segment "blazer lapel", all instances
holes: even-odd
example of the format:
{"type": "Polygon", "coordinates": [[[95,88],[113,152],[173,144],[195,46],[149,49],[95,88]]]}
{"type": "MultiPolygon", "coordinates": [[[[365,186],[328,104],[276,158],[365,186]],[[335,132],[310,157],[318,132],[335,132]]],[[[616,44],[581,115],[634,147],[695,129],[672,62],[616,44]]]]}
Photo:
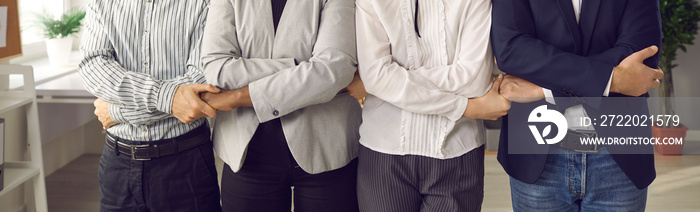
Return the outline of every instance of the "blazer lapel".
{"type": "Polygon", "coordinates": [[[257,41],[254,47],[266,57],[264,58],[272,58],[275,35],[274,25],[272,16],[271,7],[271,1],[248,1],[246,2],[252,6],[247,9],[243,15],[246,19],[245,24],[257,25],[256,29],[255,31],[259,33],[255,36],[257,41]]]}
{"type": "Polygon", "coordinates": [[[320,21],[320,13],[323,7],[323,0],[308,0],[298,1],[288,0],[280,19],[277,29],[277,34],[274,38],[273,58],[294,58],[298,61],[307,61],[311,56],[320,21]]]}
{"type": "Polygon", "coordinates": [[[581,10],[579,23],[583,38],[582,47],[583,47],[582,54],[587,55],[588,48],[591,42],[592,35],[595,27],[599,9],[601,4],[601,0],[583,0],[581,10]]]}
{"type": "Polygon", "coordinates": [[[581,49],[581,35],[577,21],[575,15],[573,5],[571,0],[557,0],[557,3],[564,18],[568,29],[574,41],[575,51],[578,53],[581,49]]]}

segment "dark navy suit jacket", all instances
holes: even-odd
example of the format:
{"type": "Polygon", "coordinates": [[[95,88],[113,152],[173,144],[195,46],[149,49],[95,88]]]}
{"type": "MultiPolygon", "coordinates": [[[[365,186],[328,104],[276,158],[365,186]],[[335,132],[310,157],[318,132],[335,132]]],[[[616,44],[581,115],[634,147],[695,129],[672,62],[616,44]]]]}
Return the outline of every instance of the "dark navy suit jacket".
{"type": "MultiPolygon", "coordinates": [[[[626,113],[647,114],[648,109],[644,98],[630,98],[633,104],[611,107],[602,96],[614,67],[631,54],[652,45],[661,46],[661,27],[658,0],[583,0],[578,24],[571,0],[493,0],[492,45],[499,69],[509,74],[522,78],[552,91],[555,97],[602,97],[589,102],[583,101],[570,104],[557,102],[556,107],[562,111],[567,107],[582,103],[589,116],[594,117],[606,114],[622,114],[626,113]],[[614,108],[605,110],[597,108],[614,108]]],[[[524,182],[533,183],[537,180],[543,171],[547,154],[508,154],[509,125],[508,120],[526,123],[528,114],[511,114],[503,118],[498,156],[498,160],[509,175],[524,182]]],[[[613,154],[612,157],[633,183],[640,189],[648,186],[655,177],[654,161],[653,154],[613,154]]],[[[595,127],[600,137],[614,135],[621,136],[620,132],[612,132],[616,129],[595,127]]],[[[627,128],[633,136],[652,136],[647,128],[627,128]]],[[[658,54],[644,61],[648,67],[658,67],[658,54]]],[[[533,135],[529,134],[511,138],[535,143],[533,135]]],[[[549,145],[535,145],[535,152],[545,153],[548,151],[549,145]]],[[[607,146],[608,151],[614,153],[630,146],[607,146]]],[[[637,146],[643,151],[652,152],[651,146],[637,146]]],[[[621,94],[610,93],[610,97],[625,97],[621,94]]],[[[526,129],[517,129],[517,132],[530,132],[526,129]]]]}

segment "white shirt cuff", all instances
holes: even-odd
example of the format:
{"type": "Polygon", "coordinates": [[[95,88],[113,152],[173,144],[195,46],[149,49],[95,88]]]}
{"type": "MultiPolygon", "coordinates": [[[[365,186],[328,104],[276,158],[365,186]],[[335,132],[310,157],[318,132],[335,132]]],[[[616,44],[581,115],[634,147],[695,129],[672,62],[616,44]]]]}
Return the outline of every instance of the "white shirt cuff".
{"type": "Polygon", "coordinates": [[[552,91],[546,88],[542,88],[545,98],[546,102],[547,102],[551,104],[556,104],[554,98],[552,91]]]}
{"type": "Polygon", "coordinates": [[[614,73],[614,69],[611,73],[610,78],[604,91],[603,96],[605,96],[605,97],[609,96],[610,89],[613,75],[614,73]]]}

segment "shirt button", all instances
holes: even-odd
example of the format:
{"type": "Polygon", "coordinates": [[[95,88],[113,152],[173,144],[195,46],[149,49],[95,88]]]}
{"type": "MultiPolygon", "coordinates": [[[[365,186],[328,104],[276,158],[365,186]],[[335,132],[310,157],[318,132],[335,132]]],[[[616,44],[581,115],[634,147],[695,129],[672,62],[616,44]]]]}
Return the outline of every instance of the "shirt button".
{"type": "Polygon", "coordinates": [[[144,66],[145,64],[147,67],[148,63],[149,62],[144,62],[144,66]]]}
{"type": "Polygon", "coordinates": [[[274,110],[272,114],[275,116],[279,116],[279,111],[275,110],[274,110]]]}
{"type": "Polygon", "coordinates": [[[150,32],[146,29],[145,32],[146,33],[150,32]]]}
{"type": "Polygon", "coordinates": [[[148,3],[151,3],[153,1],[151,0],[147,0],[148,3]]]}

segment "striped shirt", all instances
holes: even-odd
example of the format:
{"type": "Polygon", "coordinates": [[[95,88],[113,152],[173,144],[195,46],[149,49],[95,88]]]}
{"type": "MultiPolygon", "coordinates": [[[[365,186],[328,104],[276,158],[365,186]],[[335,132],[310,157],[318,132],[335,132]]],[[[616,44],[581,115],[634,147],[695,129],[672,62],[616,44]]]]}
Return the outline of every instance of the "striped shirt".
{"type": "Polygon", "coordinates": [[[179,85],[205,83],[205,78],[200,68],[200,41],[210,0],[90,0],[87,6],[87,13],[84,33],[82,37],[81,50],[84,56],[79,66],[79,73],[87,90],[97,97],[109,103],[109,111],[111,118],[118,124],[108,129],[109,133],[124,139],[142,141],[151,141],[175,137],[194,129],[207,121],[203,118],[187,124],[181,122],[170,114],[174,94],[179,85]]]}

